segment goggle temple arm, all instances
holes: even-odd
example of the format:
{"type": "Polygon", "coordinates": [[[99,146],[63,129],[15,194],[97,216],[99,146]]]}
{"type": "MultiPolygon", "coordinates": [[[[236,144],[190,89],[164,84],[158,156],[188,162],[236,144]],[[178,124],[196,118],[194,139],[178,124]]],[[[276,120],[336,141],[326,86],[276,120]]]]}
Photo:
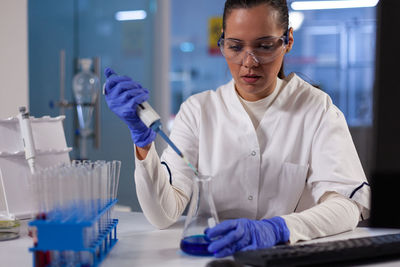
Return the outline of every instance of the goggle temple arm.
{"type": "Polygon", "coordinates": [[[221,44],[221,40],[224,39],[224,33],[223,31],[217,43],[217,44],[219,48],[221,44]]]}
{"type": "Polygon", "coordinates": [[[285,45],[288,45],[289,41],[289,29],[287,29],[284,34],[283,36],[285,37],[284,41],[285,45]]]}

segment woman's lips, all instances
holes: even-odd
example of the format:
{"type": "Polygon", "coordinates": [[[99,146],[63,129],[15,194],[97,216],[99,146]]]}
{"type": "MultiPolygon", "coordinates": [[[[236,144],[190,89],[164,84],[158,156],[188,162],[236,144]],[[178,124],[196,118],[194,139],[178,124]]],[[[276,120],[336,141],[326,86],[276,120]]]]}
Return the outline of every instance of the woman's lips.
{"type": "Polygon", "coordinates": [[[252,75],[244,75],[246,76],[242,76],[242,78],[246,83],[250,83],[251,84],[257,82],[261,77],[262,76],[252,75]]]}

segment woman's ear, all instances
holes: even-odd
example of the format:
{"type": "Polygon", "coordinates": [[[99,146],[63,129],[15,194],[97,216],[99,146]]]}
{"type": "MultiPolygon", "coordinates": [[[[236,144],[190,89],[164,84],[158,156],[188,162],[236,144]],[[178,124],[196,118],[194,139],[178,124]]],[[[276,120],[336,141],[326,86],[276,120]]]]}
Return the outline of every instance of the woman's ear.
{"type": "Polygon", "coordinates": [[[286,48],[286,53],[287,53],[292,49],[294,41],[293,34],[293,29],[291,26],[288,31],[288,40],[289,40],[288,44],[286,48]]]}

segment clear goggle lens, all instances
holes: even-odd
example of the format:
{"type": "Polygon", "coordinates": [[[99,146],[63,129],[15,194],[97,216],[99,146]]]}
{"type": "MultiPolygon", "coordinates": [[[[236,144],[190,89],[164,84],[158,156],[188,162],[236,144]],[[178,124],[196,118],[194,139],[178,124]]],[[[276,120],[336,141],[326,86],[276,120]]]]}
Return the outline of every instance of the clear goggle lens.
{"type": "Polygon", "coordinates": [[[242,64],[249,54],[257,64],[262,64],[269,63],[283,53],[286,46],[285,36],[280,37],[271,37],[260,40],[254,42],[248,46],[243,42],[236,40],[220,38],[219,45],[220,49],[226,60],[236,64],[242,64]]]}

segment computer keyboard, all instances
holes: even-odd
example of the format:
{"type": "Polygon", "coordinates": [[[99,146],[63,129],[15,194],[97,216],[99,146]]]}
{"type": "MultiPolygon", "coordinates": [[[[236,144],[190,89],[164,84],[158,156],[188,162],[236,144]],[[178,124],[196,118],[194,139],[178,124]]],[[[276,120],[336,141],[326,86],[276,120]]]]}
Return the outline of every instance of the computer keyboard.
{"type": "Polygon", "coordinates": [[[344,266],[353,265],[359,263],[363,263],[380,261],[386,259],[393,259],[400,258],[400,233],[398,234],[392,234],[342,240],[300,245],[280,245],[265,249],[249,251],[239,251],[234,254],[235,261],[243,265],[258,266],[310,266],[314,265],[335,266],[344,266]]]}

